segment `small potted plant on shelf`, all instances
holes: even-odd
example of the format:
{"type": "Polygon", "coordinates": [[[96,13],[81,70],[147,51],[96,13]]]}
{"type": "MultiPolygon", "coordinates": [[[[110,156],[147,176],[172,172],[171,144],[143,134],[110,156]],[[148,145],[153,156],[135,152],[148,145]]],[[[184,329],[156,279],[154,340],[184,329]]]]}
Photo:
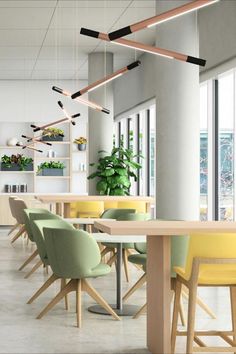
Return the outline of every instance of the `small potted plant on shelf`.
{"type": "Polygon", "coordinates": [[[49,162],[44,162],[42,163],[38,166],[37,175],[44,176],[63,176],[63,170],[65,167],[65,165],[61,162],[51,161],[49,162]]]}
{"type": "Polygon", "coordinates": [[[78,137],[80,138],[76,138],[74,141],[74,143],[76,143],[78,147],[78,150],[81,151],[85,151],[86,149],[87,139],[83,137],[78,137]]]}
{"type": "Polygon", "coordinates": [[[64,133],[65,132],[61,129],[56,128],[52,127],[51,127],[43,130],[43,134],[42,139],[44,141],[63,141],[64,133]]]}
{"type": "Polygon", "coordinates": [[[11,156],[5,155],[4,154],[1,158],[1,170],[4,171],[33,171],[33,159],[30,157],[25,156],[22,154],[15,154],[17,155],[12,154],[11,156]]]}

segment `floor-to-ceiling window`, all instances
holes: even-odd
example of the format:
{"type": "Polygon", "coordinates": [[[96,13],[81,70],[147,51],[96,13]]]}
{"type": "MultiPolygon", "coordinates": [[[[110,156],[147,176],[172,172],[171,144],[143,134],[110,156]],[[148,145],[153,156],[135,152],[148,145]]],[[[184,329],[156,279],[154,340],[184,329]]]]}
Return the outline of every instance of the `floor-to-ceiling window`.
{"type": "Polygon", "coordinates": [[[235,113],[236,99],[235,83],[236,77],[236,70],[232,70],[223,74],[212,80],[202,83],[200,89],[200,120],[201,124],[200,145],[200,193],[201,197],[200,208],[200,214],[201,220],[211,219],[222,220],[235,220],[235,184],[234,171],[235,167],[234,160],[236,146],[234,137],[235,135],[236,117],[235,113]]]}
{"type": "Polygon", "coordinates": [[[151,103],[148,103],[139,107],[126,116],[116,120],[114,130],[114,143],[119,144],[123,144],[124,147],[132,149],[135,155],[137,154],[137,161],[143,166],[138,172],[138,182],[133,181],[129,192],[133,195],[146,195],[155,196],[155,123],[156,119],[155,104],[151,103]]]}

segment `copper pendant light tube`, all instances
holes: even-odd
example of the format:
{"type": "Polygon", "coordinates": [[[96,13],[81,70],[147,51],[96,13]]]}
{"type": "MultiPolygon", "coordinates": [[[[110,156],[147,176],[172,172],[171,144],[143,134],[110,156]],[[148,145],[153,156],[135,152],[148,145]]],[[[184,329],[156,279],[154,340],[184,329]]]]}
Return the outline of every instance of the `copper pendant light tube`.
{"type": "Polygon", "coordinates": [[[21,145],[18,143],[15,145],[23,148],[21,149],[26,149],[27,148],[31,150],[37,151],[38,152],[43,153],[43,151],[35,148],[33,147],[33,143],[31,144],[25,145],[21,145]]]}
{"type": "MultiPolygon", "coordinates": [[[[35,129],[32,130],[35,132],[42,130],[43,130],[52,126],[58,125],[65,122],[68,122],[68,118],[66,117],[67,118],[63,118],[49,123],[41,126],[32,125],[30,126],[35,129]]],[[[79,113],[72,115],[71,118],[73,119],[80,116],[80,113],[79,113]]]]}
{"type": "MultiPolygon", "coordinates": [[[[206,62],[206,60],[194,57],[176,52],[156,47],[133,41],[131,41],[126,39],[120,38],[118,39],[112,42],[112,43],[127,47],[157,55],[186,62],[201,66],[205,66],[206,62]]],[[[106,41],[110,42],[110,40],[107,34],[105,33],[99,32],[84,28],[81,28],[80,34],[81,32],[81,34],[100,39],[106,41]]]]}
{"type": "Polygon", "coordinates": [[[139,61],[135,61],[129,65],[120,69],[113,73],[91,84],[77,92],[71,95],[71,98],[74,99],[88,92],[90,92],[96,89],[101,86],[106,84],[111,81],[121,76],[125,73],[140,65],[142,63],[139,61]]]}
{"type": "Polygon", "coordinates": [[[147,19],[125,27],[112,32],[108,34],[109,39],[112,41],[140,30],[154,26],[172,19],[183,15],[199,9],[213,4],[219,1],[220,0],[196,0],[165,12],[147,19]]]}
{"type": "MultiPolygon", "coordinates": [[[[76,97],[74,100],[80,103],[90,107],[91,108],[97,111],[103,112],[107,114],[111,113],[110,112],[109,110],[99,105],[98,104],[80,97],[76,97]]],[[[60,88],[55,86],[53,86],[52,89],[53,90],[65,96],[69,97],[73,96],[71,95],[73,94],[60,88]]]]}

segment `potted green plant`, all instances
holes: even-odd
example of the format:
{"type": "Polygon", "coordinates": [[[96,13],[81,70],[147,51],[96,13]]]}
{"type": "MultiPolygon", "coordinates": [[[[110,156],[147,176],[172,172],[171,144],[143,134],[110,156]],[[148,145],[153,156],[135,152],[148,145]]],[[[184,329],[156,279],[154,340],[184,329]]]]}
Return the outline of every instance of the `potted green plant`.
{"type": "Polygon", "coordinates": [[[1,158],[1,170],[4,171],[33,171],[33,159],[30,157],[25,156],[22,154],[15,154],[17,155],[12,154],[11,156],[5,155],[4,154],[1,158]]]}
{"type": "Polygon", "coordinates": [[[64,133],[65,132],[61,129],[56,128],[52,127],[51,127],[43,130],[43,134],[42,139],[44,141],[63,141],[64,133]]]}
{"type": "Polygon", "coordinates": [[[65,166],[62,162],[50,161],[48,162],[44,162],[39,165],[37,171],[37,175],[46,176],[63,176],[63,171],[65,167],[65,166]]]}
{"type": "Polygon", "coordinates": [[[86,149],[87,139],[83,137],[78,137],[80,138],[76,138],[74,141],[74,143],[76,143],[78,147],[78,150],[81,151],[85,151],[86,149]]]}
{"type": "MultiPolygon", "coordinates": [[[[127,149],[122,146],[118,147],[114,147],[110,155],[106,155],[102,157],[100,157],[97,164],[91,162],[90,166],[96,166],[96,171],[88,176],[88,179],[99,178],[99,179],[96,185],[97,191],[102,195],[118,195],[122,196],[130,194],[130,188],[131,184],[130,179],[133,178],[137,182],[137,171],[142,167],[139,163],[135,161],[137,157],[142,158],[142,155],[135,155],[131,149],[127,149]]],[[[104,151],[99,151],[99,153],[104,153],[104,151]]]]}

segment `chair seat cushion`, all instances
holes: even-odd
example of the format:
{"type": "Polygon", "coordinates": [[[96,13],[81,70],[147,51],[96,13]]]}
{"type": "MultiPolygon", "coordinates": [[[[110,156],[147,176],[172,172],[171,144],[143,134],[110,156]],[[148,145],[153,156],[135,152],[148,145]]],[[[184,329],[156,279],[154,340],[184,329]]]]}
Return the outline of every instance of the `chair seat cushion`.
{"type": "Polygon", "coordinates": [[[100,263],[100,264],[93,269],[92,268],[91,274],[86,275],[86,277],[96,277],[105,275],[110,273],[111,269],[112,268],[108,265],[103,263],[100,263]]]}
{"type": "MultiPolygon", "coordinates": [[[[102,241],[102,245],[107,247],[110,248],[117,248],[117,243],[103,242],[102,241]]],[[[134,243],[123,243],[122,246],[123,249],[134,249],[134,243]]]]}
{"type": "Polygon", "coordinates": [[[133,254],[128,256],[128,260],[133,263],[142,265],[143,266],[147,265],[146,264],[147,256],[146,254],[133,254]]]}
{"type": "MultiPolygon", "coordinates": [[[[234,265],[224,265],[220,264],[216,266],[208,265],[200,266],[200,270],[198,280],[198,284],[207,285],[236,285],[236,266],[234,265]]],[[[185,269],[180,267],[174,267],[174,271],[180,276],[186,280],[188,280],[185,271],[185,269]]]]}

